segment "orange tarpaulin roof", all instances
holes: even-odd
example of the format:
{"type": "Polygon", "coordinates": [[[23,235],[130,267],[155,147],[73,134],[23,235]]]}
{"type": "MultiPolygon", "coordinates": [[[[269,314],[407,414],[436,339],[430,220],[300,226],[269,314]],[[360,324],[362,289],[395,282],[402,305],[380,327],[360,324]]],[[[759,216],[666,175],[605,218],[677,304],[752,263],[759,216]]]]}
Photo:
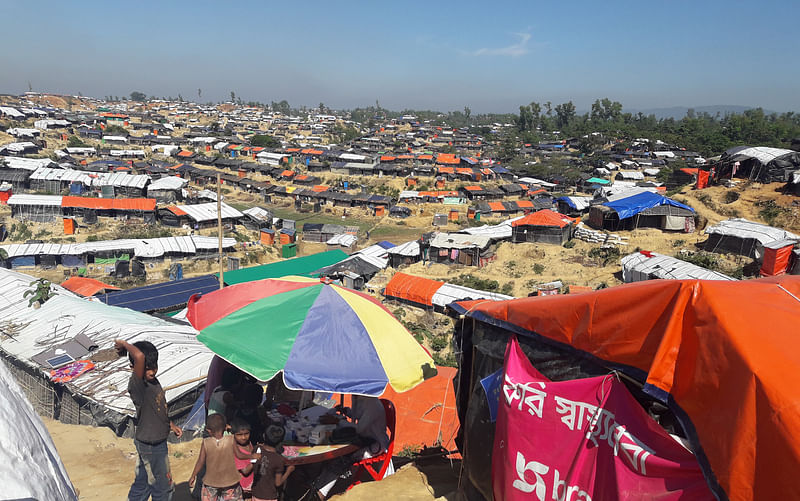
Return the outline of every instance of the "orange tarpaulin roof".
{"type": "Polygon", "coordinates": [[[473,174],[473,170],[470,168],[462,167],[458,167],[460,168],[456,168],[456,172],[460,174],[467,174],[471,175],[473,174]]]}
{"type": "Polygon", "coordinates": [[[427,380],[410,390],[402,393],[396,393],[389,384],[381,397],[393,402],[397,411],[397,420],[395,430],[395,450],[399,451],[406,447],[425,445],[430,446],[436,445],[441,439],[441,446],[449,451],[457,448],[454,442],[459,426],[455,403],[453,383],[457,368],[437,366],[437,376],[427,380]]]}
{"type": "Polygon", "coordinates": [[[461,159],[452,154],[447,154],[441,153],[437,155],[436,162],[446,164],[459,164],[461,159]]]}
{"type": "Polygon", "coordinates": [[[417,159],[424,160],[432,160],[433,158],[433,156],[429,154],[423,154],[417,156],[417,159]]]}
{"type": "Polygon", "coordinates": [[[122,119],[129,118],[128,115],[117,113],[105,112],[98,114],[102,117],[109,118],[120,118],[122,119]]]}
{"type": "Polygon", "coordinates": [[[400,160],[405,160],[412,159],[416,158],[412,155],[398,155],[396,158],[400,160]]]}
{"type": "Polygon", "coordinates": [[[182,157],[186,157],[194,155],[194,153],[190,151],[185,150],[181,150],[177,155],[177,156],[182,157]]]}
{"type": "Polygon", "coordinates": [[[86,297],[90,297],[100,292],[107,290],[120,290],[120,288],[106,284],[95,279],[83,277],[74,276],[69,278],[61,284],[61,286],[79,295],[86,297]]]}
{"type": "Polygon", "coordinates": [[[62,199],[62,207],[73,208],[101,209],[122,210],[138,210],[151,211],[155,210],[157,200],[149,198],[124,198],[120,199],[114,198],[95,198],[72,196],[64,196],[62,199]]]}
{"type": "Polygon", "coordinates": [[[382,161],[393,161],[398,157],[392,156],[381,156],[380,159],[382,161]]]}
{"type": "Polygon", "coordinates": [[[167,207],[167,210],[178,216],[183,216],[187,215],[187,213],[178,207],[173,205],[167,207]]]}
{"type": "Polygon", "coordinates": [[[444,282],[397,272],[387,284],[384,291],[384,295],[406,300],[423,305],[432,306],[432,298],[435,292],[444,285],[444,282]]]}
{"type": "Polygon", "coordinates": [[[465,186],[464,189],[468,191],[484,191],[482,187],[480,186],[474,185],[472,186],[465,186]]]}
{"type": "MultiPolygon", "coordinates": [[[[574,219],[548,209],[544,209],[527,215],[522,218],[512,222],[512,227],[523,226],[554,226],[562,228],[574,222],[574,219]]],[[[520,202],[517,202],[519,207],[520,202]]]]}
{"type": "Polygon", "coordinates": [[[543,189],[538,189],[536,190],[532,190],[528,192],[528,195],[534,195],[547,192],[543,189]]]}
{"type": "Polygon", "coordinates": [[[299,152],[300,150],[300,148],[288,148],[284,151],[289,152],[299,152]]]}
{"type": "Polygon", "coordinates": [[[439,167],[438,169],[438,173],[443,174],[454,174],[455,172],[454,168],[452,167],[439,167]]]}
{"type": "Polygon", "coordinates": [[[488,205],[491,211],[496,212],[500,212],[505,211],[507,210],[505,206],[500,202],[489,202],[488,205]]]}
{"type": "Polygon", "coordinates": [[[576,295],[547,296],[496,302],[469,302],[458,306],[471,309],[466,315],[518,333],[531,333],[589,354],[611,364],[645,383],[644,391],[668,405],[681,420],[713,490],[715,478],[731,500],[800,498],[800,484],[797,480],[796,465],[800,464],[800,353],[797,333],[800,322],[800,276],[784,276],[741,281],[649,280],[576,295]]]}
{"type": "Polygon", "coordinates": [[[523,209],[530,208],[534,208],[534,205],[532,201],[524,200],[518,200],[520,201],[516,201],[516,203],[518,207],[523,209]]]}
{"type": "Polygon", "coordinates": [[[303,149],[300,151],[302,154],[313,155],[320,155],[324,152],[322,150],[310,149],[303,149]]]}
{"type": "Polygon", "coordinates": [[[282,177],[291,177],[295,175],[295,172],[294,172],[290,170],[284,170],[281,174],[282,177]]]}
{"type": "Polygon", "coordinates": [[[302,181],[308,179],[309,176],[304,174],[302,175],[297,175],[295,179],[299,181],[302,181]]]}
{"type": "Polygon", "coordinates": [[[329,188],[329,186],[323,185],[317,185],[312,188],[313,193],[314,192],[323,192],[328,190],[329,188]]]}

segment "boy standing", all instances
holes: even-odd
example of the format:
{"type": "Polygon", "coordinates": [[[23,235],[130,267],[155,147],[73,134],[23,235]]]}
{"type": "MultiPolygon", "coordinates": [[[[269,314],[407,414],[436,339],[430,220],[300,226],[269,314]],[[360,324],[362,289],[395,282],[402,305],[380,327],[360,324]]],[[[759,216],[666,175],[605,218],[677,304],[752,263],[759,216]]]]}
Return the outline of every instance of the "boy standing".
{"type": "Polygon", "coordinates": [[[134,442],[138,455],[135,477],[128,494],[128,501],[146,501],[152,496],[152,501],[171,501],[174,489],[168,459],[167,438],[172,430],[179,439],[183,431],[173,424],[168,416],[165,393],[155,376],[158,370],[158,352],[155,346],[147,341],[141,341],[131,344],[123,340],[115,340],[115,348],[120,356],[128,355],[132,371],[128,386],[128,390],[136,410],[136,428],[134,442]]]}

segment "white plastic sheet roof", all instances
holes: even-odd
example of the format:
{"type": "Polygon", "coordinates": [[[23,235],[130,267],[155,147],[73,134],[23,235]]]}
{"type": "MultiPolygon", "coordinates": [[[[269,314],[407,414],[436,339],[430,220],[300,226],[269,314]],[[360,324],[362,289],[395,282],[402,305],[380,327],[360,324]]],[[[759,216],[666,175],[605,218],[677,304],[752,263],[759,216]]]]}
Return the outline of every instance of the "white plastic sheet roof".
{"type": "Polygon", "coordinates": [[[665,279],[690,279],[713,280],[726,280],[730,281],[735,279],[727,275],[704,268],[670,256],[663,255],[653,252],[649,256],[640,252],[636,252],[625,256],[621,259],[623,278],[625,283],[648,280],[652,278],[665,279]]]}
{"type": "Polygon", "coordinates": [[[188,184],[188,180],[175,176],[166,176],[168,177],[163,177],[152,182],[148,187],[148,192],[152,191],[165,190],[176,190],[181,189],[188,184]]]}
{"type": "MultiPolygon", "coordinates": [[[[3,341],[0,347],[6,354],[35,369],[40,368],[31,358],[53,345],[68,341],[79,333],[85,334],[97,344],[99,350],[112,349],[114,340],[120,338],[132,343],[143,340],[151,341],[159,351],[159,366],[158,379],[164,388],[205,376],[213,353],[196,339],[197,331],[189,324],[181,325],[135,311],[81,298],[59,287],[57,294],[38,309],[28,308],[28,299],[23,297],[35,277],[0,268],[0,324],[15,330],[14,339],[3,341]]],[[[95,363],[95,368],[73,380],[68,386],[70,390],[115,411],[131,416],[135,416],[135,409],[126,389],[130,373],[127,356],[115,360],[95,363]]],[[[181,385],[165,392],[168,404],[205,382],[201,380],[181,385]]]]}
{"type": "Polygon", "coordinates": [[[460,233],[479,236],[484,236],[494,240],[510,239],[512,236],[512,223],[525,216],[518,216],[507,220],[506,220],[496,225],[490,225],[464,229],[459,232],[460,233]]]}
{"type": "Polygon", "coordinates": [[[56,164],[48,158],[40,159],[26,158],[22,157],[4,156],[5,157],[0,157],[10,169],[21,169],[34,171],[40,167],[45,167],[56,164]]]}
{"type": "Polygon", "coordinates": [[[66,120],[46,119],[41,120],[34,121],[34,126],[38,129],[47,129],[48,127],[53,125],[61,127],[66,127],[71,124],[66,120]]]}
{"type": "Polygon", "coordinates": [[[125,142],[126,143],[128,142],[128,138],[124,136],[107,135],[104,135],[103,138],[104,140],[111,141],[125,142]]]}
{"type": "Polygon", "coordinates": [[[377,267],[384,270],[388,265],[388,250],[376,244],[374,244],[355,253],[347,259],[358,256],[377,267]]]}
{"type": "Polygon", "coordinates": [[[621,177],[626,180],[643,180],[644,176],[642,172],[636,171],[621,171],[616,175],[621,177]]]}
{"type": "Polygon", "coordinates": [[[453,233],[438,233],[431,241],[430,246],[437,248],[457,249],[480,248],[486,248],[491,241],[490,237],[482,235],[457,234],[453,233]]]}
{"type": "Polygon", "coordinates": [[[9,128],[6,132],[11,135],[16,137],[25,136],[37,136],[41,134],[40,130],[35,128],[31,129],[32,128],[9,128]]]}
{"type": "Polygon", "coordinates": [[[93,147],[67,147],[66,152],[70,154],[89,154],[91,155],[96,154],[96,149],[93,147]]]}
{"type": "Polygon", "coordinates": [[[244,214],[259,220],[262,220],[269,223],[271,216],[269,212],[265,209],[255,206],[257,207],[252,207],[242,211],[244,214]]]}
{"type": "Polygon", "coordinates": [[[147,153],[143,150],[125,149],[121,149],[119,150],[109,150],[109,155],[113,157],[134,156],[144,157],[147,153]]]}
{"type": "Polygon", "coordinates": [[[754,239],[758,241],[763,245],[776,241],[786,239],[800,239],[797,235],[782,229],[754,222],[740,218],[736,218],[723,221],[717,224],[706,228],[705,233],[710,235],[715,234],[726,236],[732,236],[744,239],[754,239]]]}
{"type": "Polygon", "coordinates": [[[110,185],[116,187],[128,187],[140,189],[144,188],[146,184],[151,180],[150,176],[142,174],[134,175],[123,172],[112,172],[108,173],[99,173],[93,180],[93,186],[106,186],[110,185]]]}
{"type": "Polygon", "coordinates": [[[329,239],[326,243],[328,245],[339,245],[345,247],[350,247],[357,242],[357,237],[354,235],[344,233],[335,235],[329,239]]]}
{"type": "Polygon", "coordinates": [[[787,154],[793,153],[793,150],[768,147],[750,147],[734,152],[731,156],[737,157],[741,156],[753,158],[760,162],[761,164],[765,165],[775,159],[787,154]]]}
{"type": "Polygon", "coordinates": [[[78,498],[56,448],[44,424],[4,363],[0,363],[0,420],[1,426],[0,441],[3,445],[0,455],[0,474],[3,478],[3,496],[16,499],[32,499],[68,501],[77,501],[78,498]]]}
{"type": "Polygon", "coordinates": [[[32,147],[36,149],[37,145],[33,143],[28,141],[20,142],[11,143],[0,146],[0,152],[10,151],[18,153],[22,152],[26,149],[32,147]]]}
{"type": "Polygon", "coordinates": [[[446,283],[432,295],[432,304],[443,307],[453,302],[469,299],[489,299],[495,301],[513,299],[513,297],[501,294],[478,290],[446,283]]]}
{"type": "MultiPolygon", "coordinates": [[[[8,254],[9,258],[25,256],[56,255],[73,255],[94,254],[102,252],[132,252],[136,257],[151,258],[160,257],[167,253],[175,253],[192,254],[199,250],[218,249],[218,238],[195,235],[189,236],[166,237],[147,239],[123,239],[65,244],[39,243],[25,244],[10,244],[0,246],[8,254]]],[[[235,238],[223,238],[223,248],[230,248],[235,246],[236,242],[235,238]]]]}
{"type": "MultiPolygon", "coordinates": [[[[216,220],[217,218],[217,202],[212,202],[210,203],[191,205],[184,205],[176,206],[181,210],[182,210],[192,219],[199,222],[201,221],[216,220]]],[[[222,202],[221,205],[221,216],[223,219],[228,218],[239,218],[244,215],[238,210],[222,202]]]]}
{"type": "Polygon", "coordinates": [[[62,204],[62,197],[55,195],[16,194],[12,194],[9,198],[7,202],[10,206],[16,205],[27,206],[36,206],[40,205],[45,206],[56,206],[60,207],[62,204]]]}
{"type": "Polygon", "coordinates": [[[25,114],[12,107],[2,106],[0,106],[0,113],[7,115],[14,118],[24,118],[25,114]]]}
{"type": "Polygon", "coordinates": [[[414,256],[420,256],[420,246],[418,241],[414,240],[399,245],[392,248],[388,249],[387,253],[391,255],[414,256]]]}
{"type": "Polygon", "coordinates": [[[528,184],[535,184],[544,187],[552,188],[557,186],[556,184],[550,183],[543,180],[536,178],[528,177],[524,177],[517,180],[521,183],[528,184]]]}

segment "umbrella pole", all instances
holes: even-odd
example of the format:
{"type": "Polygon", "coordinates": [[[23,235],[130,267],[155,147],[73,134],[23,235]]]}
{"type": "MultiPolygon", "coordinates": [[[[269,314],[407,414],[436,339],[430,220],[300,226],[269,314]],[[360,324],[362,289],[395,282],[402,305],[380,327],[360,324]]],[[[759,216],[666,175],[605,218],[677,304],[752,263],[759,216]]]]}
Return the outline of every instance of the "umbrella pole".
{"type": "Polygon", "coordinates": [[[219,287],[221,290],[224,286],[223,252],[223,237],[221,211],[221,187],[220,189],[221,182],[220,175],[218,172],[216,176],[217,192],[217,216],[218,238],[218,254],[219,276],[219,287]]]}

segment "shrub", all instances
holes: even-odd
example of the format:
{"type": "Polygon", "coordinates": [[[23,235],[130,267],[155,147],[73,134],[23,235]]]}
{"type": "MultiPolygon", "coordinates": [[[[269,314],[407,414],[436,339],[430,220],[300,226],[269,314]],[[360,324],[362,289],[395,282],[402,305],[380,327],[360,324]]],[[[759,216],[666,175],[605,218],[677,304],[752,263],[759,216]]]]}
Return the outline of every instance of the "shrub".
{"type": "Polygon", "coordinates": [[[502,294],[509,295],[513,295],[513,289],[514,283],[512,282],[507,282],[500,288],[499,292],[502,294]]]}
{"type": "Polygon", "coordinates": [[[533,273],[536,274],[542,274],[545,270],[545,266],[539,263],[535,263],[533,266],[533,273]]]}
{"type": "Polygon", "coordinates": [[[574,240],[570,240],[566,242],[563,245],[564,248],[574,248],[576,244],[576,241],[574,240]]]}
{"type": "Polygon", "coordinates": [[[613,247],[599,247],[591,249],[588,254],[589,257],[598,259],[602,264],[602,266],[606,266],[620,258],[621,254],[619,248],[611,246],[613,247]]]}
{"type": "Polygon", "coordinates": [[[724,198],[726,203],[731,203],[736,201],[740,198],[740,194],[736,191],[727,191],[725,194],[724,198]]]}

